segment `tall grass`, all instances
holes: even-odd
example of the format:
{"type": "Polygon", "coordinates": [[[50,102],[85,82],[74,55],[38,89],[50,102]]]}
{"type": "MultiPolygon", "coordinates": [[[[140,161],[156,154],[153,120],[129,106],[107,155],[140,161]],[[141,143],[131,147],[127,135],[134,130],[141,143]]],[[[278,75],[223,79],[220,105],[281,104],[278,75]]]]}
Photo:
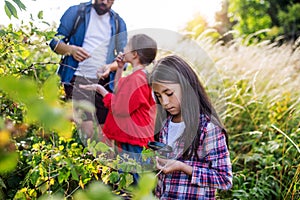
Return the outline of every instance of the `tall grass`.
{"type": "Polygon", "coordinates": [[[234,185],[230,192],[224,192],[219,194],[221,198],[238,199],[300,199],[300,154],[299,150],[300,144],[300,48],[295,48],[295,44],[285,44],[280,46],[267,42],[263,42],[253,45],[244,45],[242,39],[237,39],[228,44],[214,43],[207,39],[199,37],[198,43],[208,54],[214,63],[222,82],[223,94],[222,100],[227,107],[220,113],[230,135],[230,149],[234,175],[234,185]]]}

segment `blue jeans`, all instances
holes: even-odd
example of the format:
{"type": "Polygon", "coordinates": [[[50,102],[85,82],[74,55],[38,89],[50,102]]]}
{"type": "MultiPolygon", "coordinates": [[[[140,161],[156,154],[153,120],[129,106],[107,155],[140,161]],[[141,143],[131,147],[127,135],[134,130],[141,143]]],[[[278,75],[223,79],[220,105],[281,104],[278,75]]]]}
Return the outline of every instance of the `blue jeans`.
{"type": "MultiPolygon", "coordinates": [[[[143,147],[135,145],[133,145],[126,143],[121,143],[122,152],[121,153],[121,157],[124,154],[130,155],[128,156],[133,159],[137,161],[135,162],[142,163],[142,158],[141,153],[143,149],[143,147]]],[[[133,176],[133,184],[136,185],[138,181],[139,177],[138,173],[131,173],[133,176]]]]}

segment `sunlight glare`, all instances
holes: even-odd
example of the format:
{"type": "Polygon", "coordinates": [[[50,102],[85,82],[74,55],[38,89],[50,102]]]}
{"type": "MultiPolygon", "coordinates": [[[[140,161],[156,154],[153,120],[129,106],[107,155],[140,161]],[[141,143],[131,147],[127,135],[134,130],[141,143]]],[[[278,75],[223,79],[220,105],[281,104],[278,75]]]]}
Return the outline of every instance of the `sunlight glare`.
{"type": "MultiPolygon", "coordinates": [[[[196,14],[199,14],[207,19],[207,21],[211,26],[214,22],[215,12],[221,9],[221,0],[212,0],[208,1],[202,0],[187,0],[183,1],[175,0],[115,0],[114,4],[112,8],[121,15],[126,22],[128,30],[144,28],[162,28],[177,31],[184,27],[186,23],[194,18],[196,14]]],[[[68,7],[86,1],[84,0],[70,0],[66,1],[54,0],[49,1],[41,0],[31,1],[33,0],[21,0],[27,6],[27,11],[21,13],[18,9],[19,20],[15,19],[9,20],[4,11],[0,12],[0,24],[8,25],[9,23],[20,24],[20,20],[29,21],[31,12],[36,20],[37,13],[41,10],[44,10],[44,19],[46,22],[58,24],[59,20],[63,13],[68,7]]],[[[4,8],[4,1],[0,1],[0,6],[4,8]]]]}

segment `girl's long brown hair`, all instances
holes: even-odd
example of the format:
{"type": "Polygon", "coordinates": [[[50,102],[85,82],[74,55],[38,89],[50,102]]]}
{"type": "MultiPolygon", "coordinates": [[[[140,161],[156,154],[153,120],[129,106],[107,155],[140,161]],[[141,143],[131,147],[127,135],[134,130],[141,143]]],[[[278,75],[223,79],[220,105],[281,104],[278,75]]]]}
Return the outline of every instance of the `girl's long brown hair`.
{"type": "MultiPolygon", "coordinates": [[[[182,92],[181,106],[181,110],[182,118],[185,124],[185,129],[182,135],[181,139],[184,143],[183,159],[190,159],[194,152],[198,157],[197,150],[199,145],[200,139],[200,132],[199,119],[200,113],[210,117],[211,122],[218,126],[222,129],[226,136],[226,143],[228,139],[226,131],[218,116],[216,111],[212,105],[211,101],[206,92],[197,75],[187,62],[181,58],[175,55],[171,55],[163,58],[158,61],[155,65],[152,72],[149,76],[149,83],[151,86],[154,82],[165,83],[171,83],[180,84],[182,92]]],[[[162,127],[163,123],[166,119],[168,115],[157,100],[157,114],[155,128],[155,133],[158,133],[162,127]]],[[[157,136],[158,134],[154,135],[157,136]]]]}

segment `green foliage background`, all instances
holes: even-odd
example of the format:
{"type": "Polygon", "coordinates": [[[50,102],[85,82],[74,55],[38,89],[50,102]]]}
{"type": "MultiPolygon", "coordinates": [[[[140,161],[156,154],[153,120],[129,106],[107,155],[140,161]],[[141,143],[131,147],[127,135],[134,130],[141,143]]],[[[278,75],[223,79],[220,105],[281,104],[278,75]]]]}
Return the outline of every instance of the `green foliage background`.
{"type": "MultiPolygon", "coordinates": [[[[232,1],[228,9],[239,18],[239,24],[231,25],[245,35],[233,38],[229,43],[218,42],[222,35],[213,30],[208,30],[204,21],[196,19],[187,25],[187,38],[191,38],[209,54],[222,80],[225,92],[215,105],[225,102],[226,109],[220,113],[230,135],[230,150],[234,176],[233,189],[217,193],[219,199],[300,199],[300,92],[297,88],[300,82],[300,51],[297,41],[290,43],[274,43],[261,39],[269,39],[264,30],[279,25],[272,37],[282,34],[289,36],[292,30],[298,30],[299,4],[286,4],[276,12],[278,23],[264,12],[276,1],[256,1],[232,1]]],[[[102,144],[91,143],[87,149],[76,138],[77,130],[70,121],[71,107],[61,99],[63,92],[59,84],[59,80],[55,73],[60,58],[50,50],[47,43],[54,34],[54,26],[45,31],[40,30],[31,22],[15,29],[12,25],[0,29],[0,166],[0,199],[48,199],[50,194],[53,199],[73,198],[78,199],[92,199],[101,196],[105,199],[116,199],[130,197],[137,199],[154,198],[151,192],[155,185],[155,177],[151,174],[145,174],[139,186],[131,188],[132,178],[129,173],[121,174],[115,169],[139,168],[138,164],[122,163],[118,158],[110,160],[110,164],[103,162],[108,159],[106,154],[92,155],[111,150],[102,144]]],[[[5,13],[9,16],[17,17],[17,9],[26,9],[19,0],[14,3],[6,1],[5,13]]],[[[206,85],[208,89],[221,87],[212,82],[206,85]]],[[[205,66],[195,63],[196,70],[201,70],[205,66]]],[[[37,18],[43,23],[42,11],[37,18]]],[[[189,48],[181,50],[190,52],[189,48]]]]}

